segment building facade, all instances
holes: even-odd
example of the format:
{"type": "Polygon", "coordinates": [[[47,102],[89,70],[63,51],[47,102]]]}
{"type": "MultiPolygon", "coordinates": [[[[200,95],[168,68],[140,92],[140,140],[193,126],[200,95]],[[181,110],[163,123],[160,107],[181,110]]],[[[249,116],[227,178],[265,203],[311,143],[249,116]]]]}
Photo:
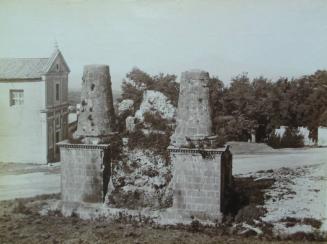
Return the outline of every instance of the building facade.
{"type": "Polygon", "coordinates": [[[56,146],[56,143],[67,138],[68,132],[68,75],[70,71],[68,66],[60,50],[56,48],[55,52],[48,58],[16,58],[0,59],[0,109],[1,113],[0,128],[0,162],[35,163],[41,163],[54,162],[59,160],[59,150],[56,146]]]}

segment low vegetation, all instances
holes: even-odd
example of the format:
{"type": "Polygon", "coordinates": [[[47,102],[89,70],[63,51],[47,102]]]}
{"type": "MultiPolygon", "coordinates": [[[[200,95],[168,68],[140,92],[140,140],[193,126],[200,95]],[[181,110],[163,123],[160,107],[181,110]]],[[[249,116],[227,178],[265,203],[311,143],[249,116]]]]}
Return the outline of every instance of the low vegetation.
{"type": "Polygon", "coordinates": [[[128,134],[128,146],[129,150],[140,149],[145,149],[143,150],[149,149],[156,153],[157,154],[161,155],[169,161],[169,157],[167,149],[168,145],[169,147],[171,131],[169,130],[162,134],[158,133],[151,133],[147,135],[146,135],[140,130],[136,131],[128,134]]]}
{"type": "Polygon", "coordinates": [[[268,139],[267,142],[268,145],[276,149],[279,148],[294,148],[303,147],[304,145],[304,138],[299,132],[297,128],[293,128],[287,127],[284,134],[281,136],[274,133],[271,134],[268,139]]]}

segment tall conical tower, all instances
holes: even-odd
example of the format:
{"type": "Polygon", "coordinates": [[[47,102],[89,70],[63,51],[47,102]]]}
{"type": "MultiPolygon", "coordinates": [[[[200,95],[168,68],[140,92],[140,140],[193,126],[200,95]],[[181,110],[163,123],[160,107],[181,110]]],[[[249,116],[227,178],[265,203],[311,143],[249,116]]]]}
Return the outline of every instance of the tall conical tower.
{"type": "Polygon", "coordinates": [[[110,135],[114,132],[115,126],[115,118],[111,85],[111,79],[109,71],[109,66],[105,65],[86,65],[84,68],[81,97],[81,109],[78,121],[77,130],[73,136],[77,138],[82,138],[85,143],[91,143],[95,144],[108,142],[110,135]]]}
{"type": "Polygon", "coordinates": [[[80,206],[103,202],[107,193],[111,170],[110,140],[115,133],[115,115],[114,113],[109,66],[105,65],[85,65],[82,81],[81,104],[81,112],[78,121],[77,130],[74,135],[75,140],[59,142],[61,161],[61,196],[63,204],[63,214],[70,215],[73,210],[80,206]]]}
{"type": "Polygon", "coordinates": [[[171,139],[171,144],[175,146],[187,145],[187,138],[195,141],[200,140],[212,135],[212,127],[209,100],[209,73],[201,70],[184,71],[181,76],[180,90],[177,113],[177,127],[171,139]]]}
{"type": "Polygon", "coordinates": [[[173,176],[172,180],[173,192],[173,208],[174,216],[180,216],[184,221],[192,217],[205,221],[209,220],[222,221],[222,213],[226,202],[225,195],[226,189],[232,185],[232,156],[227,147],[219,148],[215,148],[215,143],[211,143],[216,139],[212,134],[212,129],[209,99],[209,73],[204,71],[194,70],[182,72],[181,79],[177,115],[177,126],[175,131],[171,138],[171,145],[169,149],[173,167],[173,176]]]}

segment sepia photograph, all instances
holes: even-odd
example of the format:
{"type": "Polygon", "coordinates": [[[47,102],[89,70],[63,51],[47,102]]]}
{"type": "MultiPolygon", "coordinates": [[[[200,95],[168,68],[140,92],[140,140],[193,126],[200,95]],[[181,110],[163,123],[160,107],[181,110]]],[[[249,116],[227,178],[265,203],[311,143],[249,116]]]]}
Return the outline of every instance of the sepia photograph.
{"type": "Polygon", "coordinates": [[[0,243],[50,243],[85,244],[89,243],[154,244],[183,243],[187,244],[228,243],[246,244],[327,243],[327,0],[52,0],[0,0],[0,243]]]}

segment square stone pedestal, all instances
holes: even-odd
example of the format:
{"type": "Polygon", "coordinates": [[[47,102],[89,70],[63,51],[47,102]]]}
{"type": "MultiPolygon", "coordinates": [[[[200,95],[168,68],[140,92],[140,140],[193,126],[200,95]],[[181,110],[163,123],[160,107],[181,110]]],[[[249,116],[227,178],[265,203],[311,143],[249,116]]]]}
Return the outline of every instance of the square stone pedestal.
{"type": "Polygon", "coordinates": [[[109,144],[101,144],[97,145],[87,144],[79,144],[69,143],[69,141],[64,141],[57,144],[60,148],[61,166],[61,198],[64,206],[77,207],[84,203],[102,203],[106,193],[111,172],[110,171],[110,155],[109,144]]]}
{"type": "Polygon", "coordinates": [[[208,220],[221,222],[222,218],[222,206],[224,191],[230,177],[231,180],[231,155],[229,151],[224,148],[214,149],[191,149],[185,148],[169,147],[170,154],[173,166],[173,207],[178,213],[186,218],[193,216],[201,220],[208,220]]]}

